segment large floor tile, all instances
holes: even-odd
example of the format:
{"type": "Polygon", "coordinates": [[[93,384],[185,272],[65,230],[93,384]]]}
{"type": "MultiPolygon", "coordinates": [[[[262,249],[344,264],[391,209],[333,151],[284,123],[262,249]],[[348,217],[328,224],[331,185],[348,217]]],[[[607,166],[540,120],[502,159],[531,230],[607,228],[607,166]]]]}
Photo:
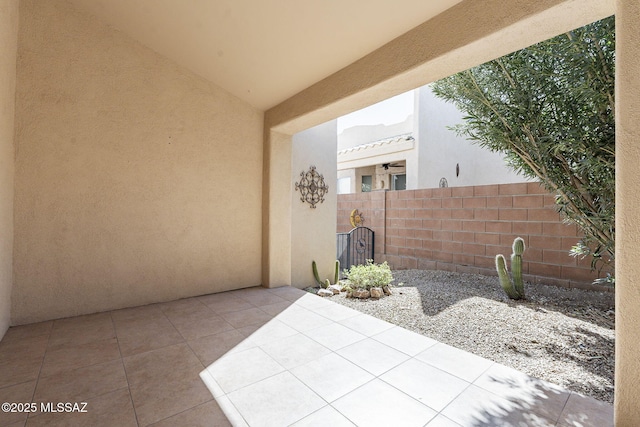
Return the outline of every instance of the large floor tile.
{"type": "Polygon", "coordinates": [[[206,367],[217,360],[229,351],[245,340],[245,336],[238,331],[234,329],[216,334],[202,337],[194,340],[188,341],[188,344],[203,364],[206,367]]]}
{"type": "Polygon", "coordinates": [[[295,307],[291,301],[283,301],[285,302],[272,303],[274,304],[261,305],[259,308],[263,311],[271,316],[276,316],[283,312],[291,307],[295,307]]]}
{"type": "Polygon", "coordinates": [[[4,387],[21,383],[36,379],[39,374],[47,347],[49,336],[45,334],[41,334],[33,336],[25,335],[20,332],[11,334],[12,336],[3,338],[0,342],[0,387],[4,387]]]}
{"type": "Polygon", "coordinates": [[[44,357],[49,341],[48,335],[37,335],[35,336],[27,336],[20,338],[15,337],[3,338],[0,342],[0,362],[7,362],[15,360],[20,360],[26,358],[40,358],[44,357]]]}
{"type": "Polygon", "coordinates": [[[199,427],[231,427],[232,425],[227,418],[215,400],[212,400],[153,424],[150,426],[157,427],[174,427],[178,426],[199,427]]]}
{"type": "Polygon", "coordinates": [[[329,308],[339,305],[335,303],[323,298],[305,291],[305,295],[300,296],[300,298],[296,299],[294,303],[299,306],[315,311],[320,310],[324,308],[329,308]]]}
{"type": "Polygon", "coordinates": [[[171,319],[171,314],[177,314],[198,312],[203,309],[209,309],[198,297],[193,297],[191,298],[186,298],[168,302],[157,304],[158,308],[166,315],[171,319]]]}
{"type": "Polygon", "coordinates": [[[185,344],[175,345],[125,358],[123,360],[126,370],[134,406],[140,425],[148,425],[187,410],[212,399],[212,395],[200,378],[199,374],[204,369],[201,363],[189,347],[185,344]]]}
{"type": "MultiPolygon", "coordinates": [[[[333,321],[338,322],[356,316],[361,315],[361,313],[348,307],[335,303],[330,302],[330,304],[326,306],[312,307],[311,310],[333,321]]],[[[322,298],[317,296],[316,296],[316,298],[322,298]]]]}
{"type": "Polygon", "coordinates": [[[221,358],[209,366],[207,370],[227,394],[231,392],[259,381],[284,371],[285,369],[259,347],[255,347],[248,350],[230,353],[221,358]]]}
{"type": "Polygon", "coordinates": [[[244,310],[254,308],[255,306],[247,301],[240,298],[229,293],[222,293],[218,294],[212,294],[199,297],[199,300],[205,304],[211,309],[218,314],[231,312],[244,310]]]}
{"type": "Polygon", "coordinates": [[[84,426],[101,427],[109,427],[113,426],[126,427],[137,427],[138,425],[128,389],[123,388],[118,390],[95,397],[91,399],[87,402],[86,413],[68,412],[70,413],[41,413],[34,417],[30,417],[27,423],[27,427],[37,426],[56,427],[80,427],[84,426]]]}
{"type": "Polygon", "coordinates": [[[270,342],[261,346],[262,349],[281,365],[286,369],[290,369],[318,359],[332,351],[302,334],[296,334],[291,336],[270,342]]]}
{"type": "Polygon", "coordinates": [[[248,288],[248,289],[236,291],[235,295],[244,300],[249,302],[256,307],[260,307],[260,306],[278,303],[287,302],[287,300],[278,296],[278,295],[272,293],[263,288],[248,288]]]}
{"type": "Polygon", "coordinates": [[[439,415],[436,417],[428,423],[426,427],[463,427],[453,421],[442,415],[439,415]]]}
{"type": "Polygon", "coordinates": [[[154,319],[145,318],[116,322],[116,326],[117,338],[123,358],[129,356],[161,348],[186,341],[171,323],[163,314],[162,317],[152,318],[154,319]]]}
{"type": "MultiPolygon", "coordinates": [[[[27,382],[11,386],[0,388],[0,403],[30,403],[32,399],[36,384],[35,380],[27,382]]],[[[21,421],[24,423],[29,413],[24,411],[17,411],[21,408],[10,408],[11,411],[4,412],[5,410],[0,411],[0,426],[4,426],[21,421]],[[16,412],[10,412],[14,410],[16,412]]]]}
{"type": "Polygon", "coordinates": [[[335,353],[331,353],[317,360],[298,367],[291,370],[293,374],[328,402],[332,402],[370,381],[375,378],[372,374],[353,364],[335,353]]]}
{"type": "Polygon", "coordinates": [[[272,317],[258,308],[254,307],[247,309],[223,313],[220,313],[220,316],[234,327],[237,328],[258,324],[262,325],[268,322],[272,317]]]}
{"type": "Polygon", "coordinates": [[[407,360],[409,356],[370,338],[368,338],[338,350],[337,353],[346,359],[375,375],[378,376],[407,360]]]}
{"type": "Polygon", "coordinates": [[[442,343],[439,343],[416,355],[416,358],[471,383],[476,379],[491,366],[493,362],[476,355],[470,353],[442,343]]]}
{"type": "Polygon", "coordinates": [[[283,287],[273,288],[267,289],[269,292],[289,301],[295,302],[306,294],[307,292],[297,288],[289,286],[281,286],[283,287]]]}
{"type": "Polygon", "coordinates": [[[287,426],[305,417],[326,405],[326,402],[289,372],[281,373],[228,394],[228,397],[250,426],[257,427],[287,426]]]}
{"type": "Polygon", "coordinates": [[[37,379],[43,362],[43,356],[26,356],[20,359],[7,360],[0,359],[0,387],[5,387],[37,379]]]}
{"type": "Polygon", "coordinates": [[[372,336],[372,338],[389,346],[410,356],[415,356],[438,343],[438,341],[397,326],[396,326],[372,336]]]}
{"type": "Polygon", "coordinates": [[[111,314],[112,318],[117,327],[126,325],[129,323],[134,323],[139,321],[143,322],[147,322],[159,319],[166,318],[159,304],[151,304],[149,305],[128,308],[112,311],[111,314]]]}
{"type": "Polygon", "coordinates": [[[358,426],[385,426],[422,427],[438,414],[430,408],[382,381],[375,379],[343,397],[332,403],[332,406],[358,426]]]}
{"type": "Polygon", "coordinates": [[[414,359],[410,359],[382,375],[380,379],[392,385],[417,400],[437,411],[441,411],[445,407],[456,397],[469,386],[469,383],[434,367],[414,359]]]}
{"type": "Polygon", "coordinates": [[[497,426],[506,427],[518,427],[522,426],[533,427],[550,427],[555,425],[555,420],[546,419],[528,410],[516,401],[512,401],[496,395],[478,387],[471,385],[440,413],[446,417],[462,426],[493,427],[497,426]]]}
{"type": "Polygon", "coordinates": [[[79,368],[71,372],[66,372],[39,379],[35,392],[34,402],[73,402],[88,401],[92,398],[116,390],[127,387],[127,380],[121,360],[79,368]]]}
{"type": "Polygon", "coordinates": [[[309,415],[296,423],[292,424],[292,427],[325,427],[329,426],[334,427],[355,427],[355,425],[331,406],[326,406],[309,415]]]}
{"type": "Polygon", "coordinates": [[[79,344],[71,343],[64,346],[58,346],[47,351],[40,376],[45,377],[58,374],[65,372],[70,372],[78,368],[120,359],[121,355],[116,337],[98,341],[93,341],[79,344]]]}
{"type": "Polygon", "coordinates": [[[293,305],[287,308],[287,309],[276,315],[276,318],[286,324],[298,331],[306,331],[324,326],[327,326],[333,322],[327,318],[302,307],[293,305]]]}
{"type": "Polygon", "coordinates": [[[361,314],[356,316],[350,317],[339,322],[341,324],[364,335],[369,336],[375,335],[389,329],[394,328],[393,324],[387,322],[365,314],[361,314]]]}
{"type": "Polygon", "coordinates": [[[184,311],[174,311],[165,313],[169,320],[178,331],[186,340],[190,340],[234,329],[230,324],[203,304],[199,303],[201,307],[192,310],[184,311]]]}
{"type": "Polygon", "coordinates": [[[55,320],[52,329],[49,342],[49,348],[55,348],[72,343],[79,344],[108,339],[115,337],[115,332],[112,319],[110,313],[99,313],[69,318],[55,320]]]}
{"type": "Polygon", "coordinates": [[[240,349],[247,349],[251,347],[263,345],[283,338],[298,334],[298,331],[280,321],[276,318],[271,320],[264,324],[256,324],[237,329],[241,333],[246,336],[246,340],[236,348],[240,349]]]}
{"type": "Polygon", "coordinates": [[[53,321],[46,321],[42,322],[25,325],[13,326],[8,329],[0,342],[0,347],[2,342],[9,342],[15,340],[19,340],[37,337],[43,335],[49,336],[53,325],[53,321]]]}
{"type": "Polygon", "coordinates": [[[613,407],[607,403],[599,401],[595,399],[572,392],[559,419],[558,425],[564,427],[606,427],[613,426],[613,407]]]}
{"type": "Polygon", "coordinates": [[[512,368],[496,363],[481,375],[473,384],[507,399],[518,402],[529,410],[535,412],[548,419],[557,421],[571,393],[558,386],[529,376],[512,368]]]}
{"type": "Polygon", "coordinates": [[[344,326],[337,323],[332,323],[327,326],[305,331],[304,334],[328,348],[334,351],[355,343],[364,339],[367,337],[344,326]]]}

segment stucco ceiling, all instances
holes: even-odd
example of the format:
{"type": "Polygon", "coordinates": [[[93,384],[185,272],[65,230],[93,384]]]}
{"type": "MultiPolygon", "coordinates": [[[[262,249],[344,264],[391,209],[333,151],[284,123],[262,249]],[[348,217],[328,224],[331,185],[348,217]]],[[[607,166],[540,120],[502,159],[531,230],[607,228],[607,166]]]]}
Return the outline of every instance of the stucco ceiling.
{"type": "Polygon", "coordinates": [[[184,66],[260,109],[268,109],[318,81],[328,76],[462,0],[188,0],[70,0],[77,7],[96,16],[103,21],[127,34],[148,47],[184,66]]]}

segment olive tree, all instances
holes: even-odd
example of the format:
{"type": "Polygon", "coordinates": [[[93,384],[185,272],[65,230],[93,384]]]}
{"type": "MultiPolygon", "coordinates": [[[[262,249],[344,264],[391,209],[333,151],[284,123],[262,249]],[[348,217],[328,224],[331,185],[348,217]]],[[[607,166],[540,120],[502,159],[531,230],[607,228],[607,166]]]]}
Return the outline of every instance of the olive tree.
{"type": "Polygon", "coordinates": [[[615,161],[614,84],[615,46],[613,17],[609,17],[433,83],[433,90],[438,97],[453,103],[465,114],[464,121],[453,129],[459,134],[490,150],[505,153],[509,165],[526,176],[538,178],[545,187],[556,195],[557,206],[565,219],[576,224],[586,236],[571,249],[574,255],[591,255],[593,268],[611,262],[614,254],[615,161]]]}

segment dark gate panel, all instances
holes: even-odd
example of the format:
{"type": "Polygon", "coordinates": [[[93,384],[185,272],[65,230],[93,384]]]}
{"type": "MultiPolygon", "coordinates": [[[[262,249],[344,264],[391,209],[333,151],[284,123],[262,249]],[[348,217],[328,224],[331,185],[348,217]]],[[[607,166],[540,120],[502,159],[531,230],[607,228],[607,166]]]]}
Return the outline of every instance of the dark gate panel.
{"type": "Polygon", "coordinates": [[[346,233],[337,233],[337,258],[340,262],[341,269],[347,269],[354,265],[360,265],[365,264],[368,259],[374,260],[374,231],[366,227],[357,227],[346,233]]]}

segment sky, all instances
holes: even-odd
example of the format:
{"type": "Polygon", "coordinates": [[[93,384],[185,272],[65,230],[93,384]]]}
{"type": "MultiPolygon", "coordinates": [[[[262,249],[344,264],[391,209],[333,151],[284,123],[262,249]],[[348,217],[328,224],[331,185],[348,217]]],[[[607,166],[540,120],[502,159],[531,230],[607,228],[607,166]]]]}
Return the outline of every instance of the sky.
{"type": "Polygon", "coordinates": [[[337,131],[339,135],[344,129],[359,125],[369,125],[382,124],[386,125],[399,123],[405,120],[407,116],[413,113],[414,101],[414,91],[409,91],[373,105],[338,118],[337,123],[337,131]]]}

